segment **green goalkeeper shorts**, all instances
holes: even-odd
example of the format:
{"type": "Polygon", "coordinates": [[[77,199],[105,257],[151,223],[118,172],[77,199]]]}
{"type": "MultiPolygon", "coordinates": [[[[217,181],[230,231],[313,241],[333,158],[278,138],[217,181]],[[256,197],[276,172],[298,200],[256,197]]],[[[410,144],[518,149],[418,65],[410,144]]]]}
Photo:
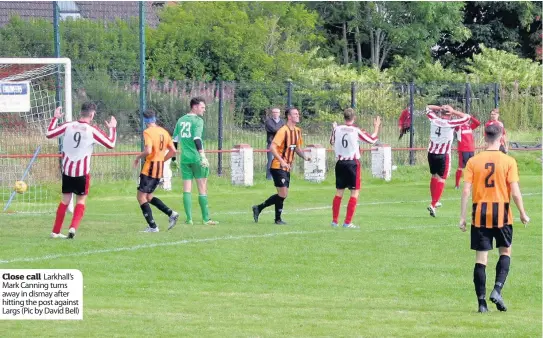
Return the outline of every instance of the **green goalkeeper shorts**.
{"type": "Polygon", "coordinates": [[[207,178],[209,175],[209,168],[207,167],[202,167],[199,163],[195,163],[185,164],[181,163],[180,170],[181,168],[181,175],[183,180],[191,180],[194,178],[199,179],[203,178],[207,178]]]}

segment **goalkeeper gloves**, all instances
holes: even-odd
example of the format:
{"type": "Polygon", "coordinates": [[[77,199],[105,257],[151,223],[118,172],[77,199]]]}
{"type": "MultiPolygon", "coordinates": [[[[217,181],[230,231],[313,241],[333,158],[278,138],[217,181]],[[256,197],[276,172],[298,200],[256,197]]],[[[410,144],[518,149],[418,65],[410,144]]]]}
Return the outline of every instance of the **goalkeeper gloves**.
{"type": "Polygon", "coordinates": [[[209,162],[205,155],[205,154],[202,153],[200,156],[200,161],[201,161],[200,163],[203,168],[205,168],[209,167],[209,162]]]}
{"type": "Polygon", "coordinates": [[[176,161],[172,158],[172,160],[170,164],[170,168],[173,172],[174,171],[178,170],[178,165],[176,161]]]}

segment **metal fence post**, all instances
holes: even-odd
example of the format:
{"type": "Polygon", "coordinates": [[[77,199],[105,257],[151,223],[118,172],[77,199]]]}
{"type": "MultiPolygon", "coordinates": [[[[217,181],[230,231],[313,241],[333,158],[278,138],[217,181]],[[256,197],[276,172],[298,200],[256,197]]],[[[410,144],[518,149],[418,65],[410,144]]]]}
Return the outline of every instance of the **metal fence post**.
{"type": "Polygon", "coordinates": [[[287,108],[292,106],[292,88],[293,86],[292,81],[288,81],[287,88],[287,108]]]}
{"type": "Polygon", "coordinates": [[[470,114],[471,108],[471,87],[470,83],[466,83],[465,86],[465,112],[466,114],[470,114]]]}
{"type": "Polygon", "coordinates": [[[140,0],[139,5],[139,32],[140,54],[140,62],[139,91],[140,97],[139,104],[141,133],[141,152],[144,148],[143,131],[145,127],[143,119],[143,114],[146,109],[146,84],[145,61],[145,48],[146,50],[145,41],[145,13],[144,8],[145,2],[140,0]]]}
{"type": "MultiPolygon", "coordinates": [[[[60,43],[59,20],[60,15],[57,1],[53,1],[53,14],[54,36],[54,55],[56,58],[60,58],[60,43]]],[[[63,106],[62,102],[61,93],[61,85],[60,70],[60,66],[56,66],[57,69],[55,81],[55,93],[56,107],[63,106]]],[[[58,150],[60,154],[62,150],[62,138],[58,138],[58,150]]],[[[59,159],[59,170],[62,171],[62,159],[59,159]]]]}
{"type": "Polygon", "coordinates": [[[222,175],[222,152],[221,152],[223,144],[223,91],[224,93],[223,86],[223,81],[219,80],[219,100],[218,123],[218,148],[219,152],[218,155],[218,166],[217,173],[220,178],[222,175]]]}
{"type": "Polygon", "coordinates": [[[352,81],[354,82],[351,82],[351,108],[353,108],[353,110],[356,106],[356,82],[352,81]]]}
{"type": "Polygon", "coordinates": [[[409,164],[411,165],[415,165],[415,157],[414,150],[411,149],[414,147],[414,94],[415,86],[413,82],[409,83],[409,111],[411,122],[410,130],[409,145],[410,149],[409,156],[409,164]]]}
{"type": "Polygon", "coordinates": [[[494,83],[494,102],[495,108],[498,108],[499,106],[499,85],[498,83],[494,83]]]}

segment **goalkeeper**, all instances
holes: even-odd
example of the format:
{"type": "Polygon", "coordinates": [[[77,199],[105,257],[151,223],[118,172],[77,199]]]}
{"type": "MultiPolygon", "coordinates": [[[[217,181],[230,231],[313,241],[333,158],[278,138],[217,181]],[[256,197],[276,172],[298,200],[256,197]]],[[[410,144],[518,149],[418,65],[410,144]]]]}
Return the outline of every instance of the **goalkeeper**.
{"type": "MultiPolygon", "coordinates": [[[[205,155],[202,137],[204,127],[202,118],[206,107],[205,102],[201,97],[196,97],[191,99],[190,103],[191,111],[178,120],[173,134],[174,146],[181,145],[181,156],[180,167],[183,184],[183,203],[186,215],[186,224],[193,224],[192,213],[192,181],[195,177],[199,193],[198,199],[202,214],[203,222],[206,225],[216,225],[219,223],[210,219],[208,206],[207,189],[207,178],[209,175],[209,163],[205,155]]],[[[172,164],[176,165],[173,157],[172,164]]]]}

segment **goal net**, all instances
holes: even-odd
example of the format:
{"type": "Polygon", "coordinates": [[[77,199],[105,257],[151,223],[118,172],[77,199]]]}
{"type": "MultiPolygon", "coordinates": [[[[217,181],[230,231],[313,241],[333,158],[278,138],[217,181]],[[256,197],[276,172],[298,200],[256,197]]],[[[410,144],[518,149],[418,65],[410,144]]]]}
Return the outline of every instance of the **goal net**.
{"type": "Polygon", "coordinates": [[[57,106],[61,105],[65,114],[64,121],[72,121],[71,82],[71,61],[65,58],[38,59],[26,58],[0,58],[0,212],[48,213],[54,211],[59,201],[60,160],[59,155],[59,139],[45,139],[45,133],[57,106]],[[14,183],[21,179],[29,186],[24,194],[14,194],[14,183]]]}

